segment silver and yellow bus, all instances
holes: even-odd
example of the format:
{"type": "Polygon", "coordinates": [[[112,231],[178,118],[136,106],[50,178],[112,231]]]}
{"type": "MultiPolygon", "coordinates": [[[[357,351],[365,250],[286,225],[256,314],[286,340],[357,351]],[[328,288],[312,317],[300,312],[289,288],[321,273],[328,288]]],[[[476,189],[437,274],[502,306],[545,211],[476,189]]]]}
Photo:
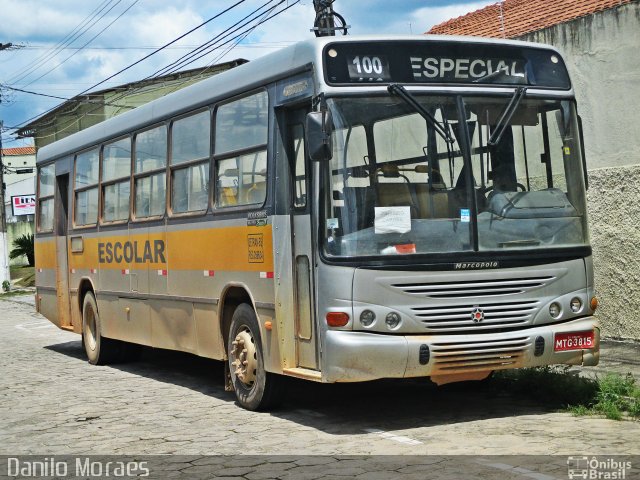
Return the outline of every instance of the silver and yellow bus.
{"type": "Polygon", "coordinates": [[[225,361],[228,388],[235,390],[239,404],[248,409],[267,409],[281,396],[283,375],[321,382],[355,382],[382,378],[429,377],[437,384],[486,378],[494,370],[558,364],[596,365],[599,358],[599,329],[593,316],[596,305],[585,203],[586,169],[574,91],[561,54],[549,46],[521,42],[434,36],[326,38],[302,42],[208,79],[42,148],[38,153],[36,266],[37,310],[62,329],[80,333],[90,364],[122,360],[139,345],[176,350],[225,361]]]}

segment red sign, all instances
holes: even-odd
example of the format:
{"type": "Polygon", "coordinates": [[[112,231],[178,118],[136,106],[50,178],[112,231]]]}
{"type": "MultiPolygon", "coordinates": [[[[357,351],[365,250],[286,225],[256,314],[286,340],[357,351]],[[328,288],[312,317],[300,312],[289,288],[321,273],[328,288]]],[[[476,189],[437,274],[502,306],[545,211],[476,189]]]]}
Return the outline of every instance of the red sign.
{"type": "Polygon", "coordinates": [[[574,332],[556,333],[554,339],[554,351],[558,352],[561,351],[566,351],[588,349],[595,347],[594,331],[590,331],[574,332]]]}
{"type": "Polygon", "coordinates": [[[28,215],[34,215],[35,213],[36,204],[35,195],[22,195],[18,196],[12,196],[11,199],[12,200],[13,216],[28,215]]]}

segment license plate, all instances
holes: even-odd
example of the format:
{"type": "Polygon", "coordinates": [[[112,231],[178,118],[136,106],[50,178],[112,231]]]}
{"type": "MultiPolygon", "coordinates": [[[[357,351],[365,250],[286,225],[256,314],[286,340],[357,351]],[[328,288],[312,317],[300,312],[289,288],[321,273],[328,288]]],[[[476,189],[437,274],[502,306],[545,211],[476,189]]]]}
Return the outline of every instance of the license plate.
{"type": "Polygon", "coordinates": [[[585,331],[581,332],[576,332],[556,333],[554,339],[554,351],[558,352],[561,351],[569,351],[574,350],[589,349],[595,347],[594,331],[585,331]]]}

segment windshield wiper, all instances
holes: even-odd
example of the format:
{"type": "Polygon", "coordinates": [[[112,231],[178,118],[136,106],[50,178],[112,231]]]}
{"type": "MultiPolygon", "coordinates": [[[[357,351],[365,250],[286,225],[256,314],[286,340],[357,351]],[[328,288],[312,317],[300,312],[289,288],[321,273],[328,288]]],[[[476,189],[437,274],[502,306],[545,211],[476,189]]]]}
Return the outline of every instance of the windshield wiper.
{"type": "Polygon", "coordinates": [[[456,142],[452,137],[449,128],[443,125],[425,108],[402,86],[398,84],[392,84],[387,87],[390,94],[399,96],[403,100],[425,119],[434,130],[449,144],[453,144],[456,142]]]}
{"type": "Polygon", "coordinates": [[[517,87],[510,101],[502,113],[496,125],[495,129],[492,133],[487,143],[490,146],[496,146],[500,141],[515,112],[526,92],[526,87],[517,87]]]}

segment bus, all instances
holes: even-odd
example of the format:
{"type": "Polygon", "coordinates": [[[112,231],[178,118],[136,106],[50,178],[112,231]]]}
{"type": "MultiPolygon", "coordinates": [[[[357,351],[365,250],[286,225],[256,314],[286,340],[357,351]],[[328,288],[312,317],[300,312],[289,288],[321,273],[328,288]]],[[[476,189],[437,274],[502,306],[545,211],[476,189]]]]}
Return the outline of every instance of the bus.
{"type": "Polygon", "coordinates": [[[560,364],[597,365],[599,358],[599,339],[585,196],[587,182],[581,123],[570,78],[560,52],[546,45],[504,40],[426,35],[391,37],[326,37],[304,41],[205,80],[41,148],[37,158],[36,309],[58,327],[81,334],[89,363],[102,364],[130,358],[138,345],[181,351],[225,362],[225,388],[235,391],[239,406],[253,410],[269,409],[284,395],[284,375],[319,382],[357,382],[385,378],[427,377],[437,384],[484,379],[497,370],[560,364]]]}

